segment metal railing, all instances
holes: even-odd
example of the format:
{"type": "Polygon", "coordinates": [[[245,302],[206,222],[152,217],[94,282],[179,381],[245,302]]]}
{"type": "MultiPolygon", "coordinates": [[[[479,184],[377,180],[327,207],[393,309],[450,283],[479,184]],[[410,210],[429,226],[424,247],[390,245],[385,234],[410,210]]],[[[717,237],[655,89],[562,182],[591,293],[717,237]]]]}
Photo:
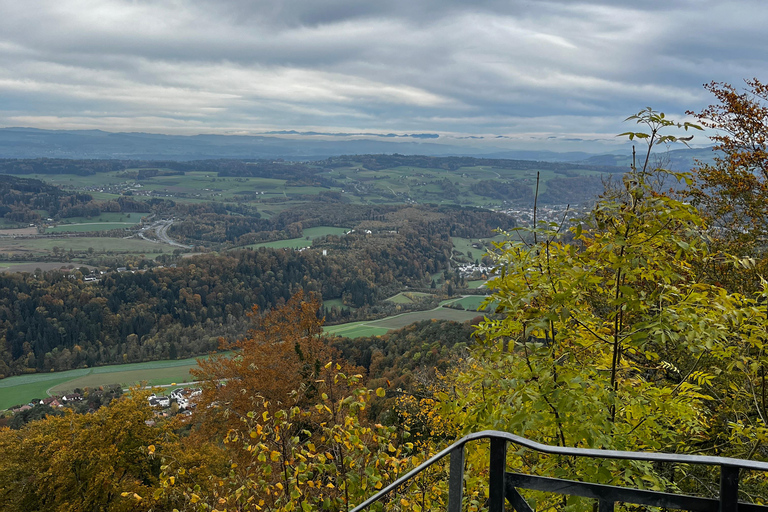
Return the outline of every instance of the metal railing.
{"type": "Polygon", "coordinates": [[[741,469],[768,472],[768,463],[723,457],[703,456],[646,452],[634,452],[549,446],[501,431],[482,431],[464,437],[381,490],[373,496],[354,508],[351,512],[361,512],[374,503],[381,500],[425,470],[444,458],[450,456],[447,512],[461,512],[464,486],[464,472],[465,444],[480,439],[490,439],[489,490],[487,505],[489,512],[504,512],[506,499],[517,512],[534,512],[530,506],[517,490],[524,489],[551,492],[557,494],[583,497],[597,500],[599,512],[609,512],[614,510],[615,503],[625,503],[698,512],[768,512],[768,506],[757,505],[738,501],[739,474],[741,469]],[[720,491],[717,499],[599,484],[506,472],[506,455],[508,442],[516,445],[547,454],[594,458],[667,463],[680,463],[720,467],[720,491]]]}

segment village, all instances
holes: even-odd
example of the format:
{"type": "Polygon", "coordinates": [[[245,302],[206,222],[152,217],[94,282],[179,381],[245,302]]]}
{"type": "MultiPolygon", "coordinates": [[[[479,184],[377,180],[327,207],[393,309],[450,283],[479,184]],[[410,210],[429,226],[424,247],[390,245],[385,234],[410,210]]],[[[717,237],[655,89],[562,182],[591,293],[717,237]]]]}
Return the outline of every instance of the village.
{"type": "MultiPolygon", "coordinates": [[[[107,386],[101,386],[97,388],[77,388],[70,393],[31,400],[27,403],[8,409],[4,417],[0,418],[0,426],[9,426],[13,428],[18,428],[27,423],[49,415],[56,415],[61,414],[67,409],[71,410],[78,414],[94,412],[101,407],[109,405],[111,401],[122,396],[125,390],[118,384],[107,386]]],[[[191,415],[191,411],[196,405],[196,400],[202,393],[201,388],[179,387],[171,391],[168,395],[160,394],[158,388],[154,388],[152,393],[146,398],[153,410],[156,418],[173,416],[177,414],[191,415]]]]}

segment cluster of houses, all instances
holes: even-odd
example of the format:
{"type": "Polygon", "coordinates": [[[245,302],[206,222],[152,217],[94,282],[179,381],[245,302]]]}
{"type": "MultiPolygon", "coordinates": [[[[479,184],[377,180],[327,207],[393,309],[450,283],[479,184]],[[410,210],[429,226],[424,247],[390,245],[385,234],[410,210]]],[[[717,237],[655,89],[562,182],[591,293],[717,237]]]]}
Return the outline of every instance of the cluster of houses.
{"type": "Polygon", "coordinates": [[[47,405],[53,408],[59,408],[79,402],[82,402],[84,398],[80,393],[72,393],[67,395],[46,397],[45,399],[34,399],[28,403],[10,409],[10,412],[14,414],[29,410],[39,405],[47,405]]]}
{"type": "Polygon", "coordinates": [[[179,410],[187,410],[195,406],[195,402],[194,398],[202,394],[202,390],[198,388],[197,389],[187,388],[177,388],[171,392],[169,396],[158,396],[153,392],[148,398],[150,406],[162,409],[170,408],[172,403],[177,403],[179,410]]]}
{"type": "Polygon", "coordinates": [[[492,267],[481,264],[466,263],[461,265],[457,268],[461,276],[466,277],[476,277],[474,276],[485,278],[492,274],[492,267]]]}

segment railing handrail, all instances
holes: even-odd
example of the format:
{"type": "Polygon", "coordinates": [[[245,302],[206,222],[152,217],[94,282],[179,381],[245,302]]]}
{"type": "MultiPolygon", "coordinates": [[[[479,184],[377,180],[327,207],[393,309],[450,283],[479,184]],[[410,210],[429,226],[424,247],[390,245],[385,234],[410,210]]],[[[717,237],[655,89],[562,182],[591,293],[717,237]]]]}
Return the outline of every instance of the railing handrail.
{"type": "Polygon", "coordinates": [[[654,462],[681,463],[727,467],[768,472],[768,462],[764,462],[726,457],[647,452],[608,450],[546,445],[523,437],[502,431],[486,430],[466,435],[382,489],[349,512],[360,512],[440,460],[471,441],[482,439],[494,439],[511,443],[544,453],[558,455],[625,460],[636,460],[654,462]]]}

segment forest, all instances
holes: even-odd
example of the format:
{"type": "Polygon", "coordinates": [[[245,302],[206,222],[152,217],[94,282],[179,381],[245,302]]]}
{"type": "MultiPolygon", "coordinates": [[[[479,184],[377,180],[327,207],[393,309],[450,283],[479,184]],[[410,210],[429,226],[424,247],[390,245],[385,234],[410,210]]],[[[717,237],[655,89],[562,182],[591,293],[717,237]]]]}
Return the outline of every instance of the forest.
{"type": "MultiPolygon", "coordinates": [[[[466,234],[475,219],[490,219],[485,211],[412,207],[371,213],[367,226],[395,223],[399,244],[358,244],[357,237],[324,239],[325,246],[360,252],[360,263],[334,262],[332,254],[260,250],[194,258],[181,267],[106,277],[104,285],[113,295],[93,298],[75,281],[47,276],[12,281],[27,316],[55,307],[57,319],[80,314],[104,315],[103,330],[118,329],[128,300],[136,311],[131,329],[152,329],[154,322],[182,325],[234,314],[216,303],[251,311],[247,335],[219,341],[220,353],[200,362],[193,372],[203,391],[189,412],[167,415],[148,406],[148,390],[135,389],[88,413],[64,412],[0,431],[0,505],[7,510],[271,511],[348,511],[466,433],[495,428],[553,446],[722,456],[768,462],[767,299],[765,228],[768,224],[768,176],[765,151],[768,134],[768,86],[751,79],[746,92],[715,81],[707,87],[717,101],[697,115],[698,123],[677,122],[648,107],[627,119],[632,128],[622,135],[638,143],[640,159],[580,218],[569,224],[549,222],[516,227],[489,252],[495,270],[487,283],[496,313],[465,324],[426,322],[370,339],[338,340],[322,333],[321,300],[328,286],[363,303],[386,282],[416,283],[445,264],[451,254],[444,252],[451,228],[466,234]],[[684,174],[653,166],[651,154],[656,145],[682,143],[703,127],[718,129],[715,160],[684,174]],[[267,301],[266,283],[284,282],[267,301]],[[664,186],[671,180],[684,190],[664,186]]],[[[540,454],[516,446],[508,451],[508,469],[521,473],[707,497],[718,496],[718,473],[712,468],[540,454]]],[[[438,465],[402,486],[371,509],[421,512],[446,508],[448,467],[438,465]]],[[[462,509],[474,512],[487,509],[489,464],[487,442],[465,448],[462,509]]],[[[595,510],[592,498],[524,491],[521,498],[537,510],[595,510]]],[[[738,499],[747,504],[768,505],[768,472],[741,472],[738,499]]],[[[25,314],[2,320],[8,335],[25,314]]],[[[4,301],[4,315],[13,315],[16,303],[4,301]]]]}
{"type": "MultiPolygon", "coordinates": [[[[512,218],[483,211],[452,208],[389,208],[315,209],[287,213],[264,223],[276,230],[300,236],[303,228],[318,223],[358,224],[364,217],[377,232],[330,236],[315,241],[311,250],[299,252],[265,248],[232,251],[180,259],[172,266],[158,266],[154,263],[135,272],[108,272],[95,283],[85,280],[90,271],[67,274],[57,271],[0,274],[0,375],[9,376],[23,373],[70,369],[113,363],[134,362],[200,355],[218,348],[218,337],[241,329],[252,304],[266,311],[286,301],[297,289],[318,293],[325,299],[338,298],[355,309],[354,317],[348,310],[326,310],[327,321],[362,319],[376,313],[376,305],[405,287],[430,288],[433,274],[448,271],[452,248],[449,236],[488,237],[498,228],[509,229],[514,225],[512,218]]],[[[188,225],[196,240],[210,238],[217,228],[226,234],[231,225],[221,227],[218,219],[243,219],[227,215],[197,213],[188,225]]],[[[184,237],[186,221],[174,232],[184,237]]]]}

